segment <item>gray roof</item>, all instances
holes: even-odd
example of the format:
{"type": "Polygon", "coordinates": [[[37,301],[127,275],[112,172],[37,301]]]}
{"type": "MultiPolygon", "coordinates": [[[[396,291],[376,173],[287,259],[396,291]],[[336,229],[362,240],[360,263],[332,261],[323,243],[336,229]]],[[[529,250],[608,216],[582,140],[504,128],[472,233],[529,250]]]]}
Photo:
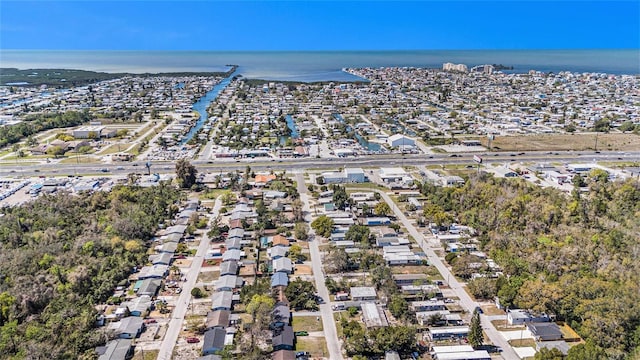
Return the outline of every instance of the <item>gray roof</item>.
{"type": "Polygon", "coordinates": [[[219,292],[214,292],[212,295],[212,309],[221,308],[231,308],[232,302],[233,293],[230,291],[221,291],[219,292]]]}
{"type": "Polygon", "coordinates": [[[282,272],[275,272],[271,277],[271,287],[283,286],[287,286],[288,284],[288,276],[286,273],[282,272]]]}
{"type": "Polygon", "coordinates": [[[281,303],[280,303],[275,306],[273,311],[272,312],[272,322],[281,322],[287,324],[289,324],[291,316],[291,312],[288,305],[281,303]]]}
{"type": "Polygon", "coordinates": [[[242,286],[243,282],[242,278],[239,277],[235,275],[225,275],[223,276],[222,276],[216,281],[214,285],[216,289],[222,289],[227,288],[234,289],[242,286]]]}
{"type": "Polygon", "coordinates": [[[130,312],[138,312],[143,313],[147,311],[150,307],[152,302],[149,296],[148,295],[137,297],[133,299],[122,304],[128,308],[130,312]]]}
{"type": "Polygon", "coordinates": [[[228,237],[226,238],[230,239],[235,237],[242,238],[244,235],[246,230],[237,228],[235,229],[231,229],[228,233],[228,237]]]}
{"type": "Polygon", "coordinates": [[[235,261],[225,261],[227,262],[222,262],[220,266],[220,275],[223,275],[222,276],[231,274],[232,275],[236,275],[238,272],[238,263],[235,261]]]}
{"type": "Polygon", "coordinates": [[[274,271],[278,272],[279,271],[286,271],[291,272],[293,268],[293,265],[290,259],[285,257],[280,257],[282,258],[275,259],[273,262],[273,267],[274,271]]]}
{"type": "Polygon", "coordinates": [[[215,311],[209,311],[207,314],[206,325],[207,329],[216,327],[225,328],[229,326],[230,310],[217,310],[215,311]]]}
{"type": "Polygon", "coordinates": [[[362,313],[364,322],[367,327],[385,327],[389,325],[385,315],[383,311],[374,303],[370,302],[366,302],[361,304],[362,313]]]}
{"type": "Polygon", "coordinates": [[[209,330],[204,333],[203,346],[203,352],[214,348],[216,349],[220,349],[224,348],[224,342],[226,334],[225,329],[219,328],[215,328],[209,330]]]}
{"type": "Polygon", "coordinates": [[[229,250],[236,249],[240,249],[242,244],[241,239],[236,237],[237,238],[230,238],[225,241],[225,247],[229,250]]]}
{"type": "Polygon", "coordinates": [[[352,299],[361,298],[377,297],[377,295],[374,287],[351,287],[350,290],[350,294],[352,299]]]}
{"type": "Polygon", "coordinates": [[[551,338],[560,339],[562,338],[562,333],[558,325],[554,323],[548,323],[527,323],[527,326],[534,336],[535,337],[551,338]]]}
{"type": "Polygon", "coordinates": [[[163,242],[165,243],[172,242],[178,243],[182,237],[182,235],[178,233],[170,233],[163,238],[163,242]]]}
{"type": "Polygon", "coordinates": [[[167,235],[168,234],[175,233],[183,235],[186,230],[187,226],[185,225],[175,225],[170,227],[169,226],[166,230],[167,235]]]}
{"type": "Polygon", "coordinates": [[[163,253],[167,253],[172,254],[176,252],[178,243],[174,242],[165,242],[165,243],[161,245],[158,249],[159,252],[163,253]]]}
{"type": "Polygon", "coordinates": [[[131,348],[132,343],[132,339],[116,339],[108,342],[105,347],[98,348],[98,360],[125,360],[131,348]]]}
{"type": "Polygon", "coordinates": [[[137,292],[138,296],[147,295],[151,296],[155,296],[156,295],[161,284],[161,279],[147,279],[143,280],[141,285],[138,289],[137,292]]]}
{"type": "Polygon", "coordinates": [[[164,252],[159,254],[154,255],[150,255],[149,258],[150,262],[154,265],[163,264],[168,265],[172,262],[173,254],[164,252]]]}
{"type": "Polygon", "coordinates": [[[233,260],[237,261],[240,260],[241,256],[241,251],[239,250],[233,249],[231,250],[227,250],[223,255],[223,261],[228,261],[233,260]]]}
{"type": "Polygon", "coordinates": [[[286,345],[293,346],[294,340],[294,334],[293,329],[290,325],[285,325],[282,329],[277,335],[273,336],[272,341],[273,346],[276,347],[280,345],[286,345]]]}
{"type": "Polygon", "coordinates": [[[134,335],[139,334],[143,326],[143,319],[140,317],[126,317],[121,320],[118,326],[116,333],[119,334],[132,334],[134,335]]]}

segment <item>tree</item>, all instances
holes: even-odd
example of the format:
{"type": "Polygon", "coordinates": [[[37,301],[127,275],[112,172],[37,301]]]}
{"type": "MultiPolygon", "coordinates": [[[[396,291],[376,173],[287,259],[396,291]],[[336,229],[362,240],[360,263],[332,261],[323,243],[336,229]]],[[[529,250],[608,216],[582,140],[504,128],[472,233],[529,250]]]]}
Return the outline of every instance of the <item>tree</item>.
{"type": "Polygon", "coordinates": [[[205,296],[206,296],[206,294],[203,290],[198,287],[194,287],[191,291],[191,294],[194,298],[199,299],[205,296]]]}
{"type": "Polygon", "coordinates": [[[387,216],[391,211],[391,209],[387,202],[382,201],[377,204],[376,205],[374,209],[374,213],[379,216],[387,216]]]}
{"type": "Polygon", "coordinates": [[[184,159],[179,159],[176,164],[176,174],[179,184],[183,188],[190,188],[196,183],[196,179],[197,171],[193,165],[188,161],[184,159]]]}
{"type": "Polygon", "coordinates": [[[328,252],[328,256],[325,257],[323,261],[325,265],[325,268],[328,273],[338,273],[345,272],[349,270],[349,257],[344,249],[335,247],[331,247],[328,252]]]}
{"type": "Polygon", "coordinates": [[[334,185],[332,186],[333,194],[333,198],[332,198],[335,206],[339,209],[344,210],[345,208],[349,203],[350,198],[349,197],[344,187],[338,185],[334,185]]]}
{"type": "Polygon", "coordinates": [[[312,222],[311,226],[316,233],[317,234],[326,238],[330,236],[333,230],[334,224],[334,220],[325,215],[321,215],[312,222]]]}
{"type": "Polygon", "coordinates": [[[289,256],[291,260],[295,263],[299,261],[304,261],[306,258],[306,256],[302,254],[302,249],[300,245],[294,244],[290,247],[289,252],[289,256]]]}
{"type": "Polygon", "coordinates": [[[605,118],[606,119],[597,120],[594,124],[594,128],[593,126],[594,131],[599,132],[609,132],[610,128],[611,128],[611,124],[609,120],[605,118]]]}
{"type": "Polygon", "coordinates": [[[549,349],[544,347],[543,347],[534,355],[534,360],[561,360],[565,359],[565,357],[561,351],[556,348],[549,349]]]}
{"type": "Polygon", "coordinates": [[[633,131],[636,127],[636,126],[633,122],[629,121],[628,121],[624,123],[618,128],[618,129],[624,133],[625,133],[628,131],[633,131]]]}
{"type": "Polygon", "coordinates": [[[605,359],[608,357],[604,349],[598,346],[591,340],[587,340],[585,343],[579,344],[570,348],[567,355],[566,360],[594,360],[605,359]]]}
{"type": "Polygon", "coordinates": [[[344,239],[347,241],[353,241],[354,243],[358,243],[363,244],[368,246],[370,241],[370,230],[368,226],[355,224],[350,226],[345,235],[344,239]]]}
{"type": "Polygon", "coordinates": [[[297,240],[299,240],[304,241],[308,239],[308,231],[307,224],[303,222],[299,222],[295,224],[294,229],[294,235],[297,240]]]}
{"type": "Polygon", "coordinates": [[[53,145],[54,146],[49,146],[46,151],[47,154],[50,155],[54,156],[56,158],[65,154],[65,150],[63,149],[59,146],[53,145]]]}
{"type": "Polygon", "coordinates": [[[484,339],[481,324],[480,318],[480,314],[476,311],[474,311],[471,321],[469,329],[468,339],[469,343],[475,348],[483,344],[484,339]]]}
{"type": "Polygon", "coordinates": [[[316,301],[315,290],[313,283],[308,281],[305,281],[298,277],[293,281],[290,282],[285,290],[285,294],[290,304],[290,306],[296,310],[302,310],[300,309],[316,311],[319,308],[316,301]]]}
{"type": "Polygon", "coordinates": [[[583,177],[579,174],[575,174],[572,179],[572,184],[573,182],[574,187],[578,188],[585,187],[586,185],[586,184],[583,177]]]}
{"type": "Polygon", "coordinates": [[[402,296],[398,294],[393,294],[389,302],[388,308],[392,315],[397,319],[405,319],[409,313],[409,309],[407,301],[402,296]]]}

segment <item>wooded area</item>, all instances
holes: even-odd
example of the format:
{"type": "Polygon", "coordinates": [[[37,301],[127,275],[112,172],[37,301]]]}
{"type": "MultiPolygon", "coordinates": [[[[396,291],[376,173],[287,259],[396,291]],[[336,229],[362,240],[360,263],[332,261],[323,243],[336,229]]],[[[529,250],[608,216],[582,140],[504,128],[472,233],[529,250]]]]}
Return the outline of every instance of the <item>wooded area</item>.
{"type": "Polygon", "coordinates": [[[155,187],[146,188],[117,186],[110,193],[98,192],[76,196],[68,194],[46,195],[31,203],[3,210],[5,214],[0,220],[0,353],[3,359],[45,358],[50,359],[93,359],[93,348],[106,342],[105,336],[96,331],[97,313],[93,305],[105,302],[118,284],[126,280],[133,267],[145,263],[148,242],[160,222],[174,214],[178,209],[176,202],[181,194],[168,184],[162,183],[155,187]]]}
{"type": "MultiPolygon", "coordinates": [[[[569,196],[551,188],[544,189],[521,180],[495,179],[489,176],[471,177],[465,186],[458,188],[442,188],[424,184],[421,192],[427,197],[430,208],[441,208],[462,224],[476,228],[483,249],[503,268],[505,276],[495,279],[481,278],[470,283],[471,290],[477,280],[485,283],[475,288],[482,288],[487,299],[497,295],[504,306],[532,309],[558,315],[558,320],[564,320],[583,337],[606,351],[609,358],[622,358],[631,353],[638,354],[640,341],[640,263],[637,258],[640,253],[640,184],[635,180],[612,183],[598,169],[585,178],[589,191],[582,193],[576,190],[569,196]]],[[[438,215],[438,211],[425,214],[434,218],[438,215]]]]}
{"type": "MultiPolygon", "coordinates": [[[[13,125],[4,126],[0,135],[0,147],[16,143],[25,138],[37,134],[42,131],[57,128],[63,128],[75,126],[82,124],[91,120],[91,115],[87,112],[68,111],[64,113],[53,113],[29,115],[23,121],[13,125]]],[[[31,146],[36,145],[31,143],[31,146]]]]}

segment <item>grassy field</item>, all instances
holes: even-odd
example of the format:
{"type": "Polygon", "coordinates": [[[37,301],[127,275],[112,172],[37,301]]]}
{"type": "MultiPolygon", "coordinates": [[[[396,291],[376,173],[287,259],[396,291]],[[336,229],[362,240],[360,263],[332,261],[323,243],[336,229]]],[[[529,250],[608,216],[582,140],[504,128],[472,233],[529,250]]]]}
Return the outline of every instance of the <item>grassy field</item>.
{"type": "Polygon", "coordinates": [[[311,357],[316,358],[325,358],[329,356],[327,345],[325,339],[322,337],[296,337],[296,351],[306,351],[310,353],[311,357]]]}
{"type": "Polygon", "coordinates": [[[310,332],[317,331],[323,331],[323,326],[322,321],[318,321],[315,316],[294,316],[292,321],[293,331],[306,331],[310,332]]]}
{"type": "MultiPolygon", "coordinates": [[[[492,149],[507,151],[553,151],[572,150],[576,151],[591,150],[595,150],[597,136],[597,149],[605,151],[635,151],[640,150],[640,136],[632,134],[622,134],[590,133],[588,134],[554,134],[522,136],[499,136],[494,139],[491,145],[492,149]]],[[[481,139],[482,145],[487,146],[488,139],[481,139]]]]}

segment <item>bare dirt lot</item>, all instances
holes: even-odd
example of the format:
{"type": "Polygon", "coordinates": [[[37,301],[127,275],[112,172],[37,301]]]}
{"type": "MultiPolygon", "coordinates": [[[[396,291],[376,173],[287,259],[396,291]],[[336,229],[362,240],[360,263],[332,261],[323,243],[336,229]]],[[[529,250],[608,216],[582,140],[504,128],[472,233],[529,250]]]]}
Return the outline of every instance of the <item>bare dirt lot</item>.
{"type": "MultiPolygon", "coordinates": [[[[491,145],[492,149],[498,149],[504,151],[542,151],[547,150],[551,151],[555,150],[562,151],[575,150],[573,151],[595,150],[597,135],[597,150],[608,151],[635,151],[640,150],[640,136],[632,134],[580,133],[574,134],[554,134],[519,136],[498,136],[492,141],[491,145]]],[[[482,139],[483,146],[487,146],[488,139],[482,139]]]]}

